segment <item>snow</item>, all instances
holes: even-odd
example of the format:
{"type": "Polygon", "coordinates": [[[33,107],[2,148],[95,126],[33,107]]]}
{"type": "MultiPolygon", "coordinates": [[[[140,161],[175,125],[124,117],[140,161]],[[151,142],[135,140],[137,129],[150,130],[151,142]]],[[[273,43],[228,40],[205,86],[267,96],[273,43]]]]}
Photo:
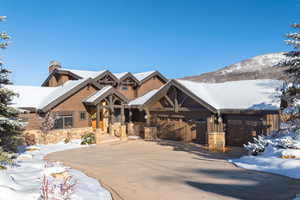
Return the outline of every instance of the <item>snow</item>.
{"type": "Polygon", "coordinates": [[[68,71],[77,75],[81,77],[82,78],[95,78],[105,72],[107,70],[95,71],[81,70],[69,69],[63,68],[59,68],[61,69],[57,69],[63,71],[68,71]]]}
{"type": "Polygon", "coordinates": [[[17,93],[19,95],[15,97],[14,97],[12,101],[12,105],[11,106],[18,108],[37,108],[37,107],[43,100],[43,99],[56,89],[56,87],[48,87],[32,86],[12,85],[6,85],[5,87],[17,93]]]}
{"type": "Polygon", "coordinates": [[[117,77],[119,79],[120,79],[126,75],[127,74],[129,73],[127,72],[124,72],[120,73],[113,73],[113,75],[117,77]]]}
{"type": "Polygon", "coordinates": [[[154,73],[156,72],[154,71],[149,71],[147,72],[138,73],[132,74],[138,79],[136,80],[141,81],[154,73]]]}
{"type": "Polygon", "coordinates": [[[278,53],[273,53],[256,56],[252,58],[244,60],[238,63],[234,64],[231,65],[223,69],[218,71],[219,72],[223,74],[232,73],[252,72],[256,71],[260,71],[271,66],[275,66],[280,62],[286,58],[286,55],[285,57],[284,52],[280,52],[278,53]]]}
{"type": "Polygon", "coordinates": [[[96,99],[100,97],[106,92],[112,88],[112,86],[106,86],[104,87],[100,90],[96,92],[85,100],[84,102],[86,102],[93,103],[96,99]]]}
{"type": "Polygon", "coordinates": [[[38,104],[38,108],[42,109],[43,108],[55,100],[68,92],[88,79],[81,79],[79,80],[70,80],[59,86],[55,87],[55,89],[49,94],[45,97],[43,99],[39,105],[38,104]]]}
{"type": "Polygon", "coordinates": [[[252,170],[261,171],[277,174],[299,179],[300,177],[300,172],[299,174],[300,168],[300,150],[288,149],[274,149],[271,147],[269,147],[273,149],[267,149],[262,155],[256,156],[244,156],[238,159],[229,160],[239,167],[252,170]],[[294,155],[297,157],[293,159],[294,158],[286,159],[282,158],[283,155],[294,155]]]}
{"type": "Polygon", "coordinates": [[[0,200],[7,200],[11,199],[16,200],[39,200],[41,183],[43,178],[43,174],[60,173],[66,171],[77,181],[74,192],[71,199],[74,200],[81,200],[85,199],[94,200],[112,200],[110,193],[102,187],[98,181],[85,175],[85,174],[79,171],[65,167],[59,163],[50,163],[51,166],[46,166],[50,164],[43,160],[43,157],[47,154],[53,152],[82,147],[79,140],[66,144],[62,142],[57,144],[43,145],[38,145],[40,150],[21,153],[19,157],[29,157],[25,160],[21,159],[16,159],[16,166],[7,166],[8,170],[0,170],[0,200]],[[30,156],[23,156],[25,155],[32,155],[30,156]]]}
{"type": "Polygon", "coordinates": [[[257,80],[235,81],[228,82],[222,83],[204,83],[196,82],[185,80],[175,80],[196,95],[198,97],[215,108],[218,109],[239,109],[262,110],[278,110],[280,103],[279,93],[278,89],[282,86],[283,82],[278,80],[269,80],[265,79],[263,80],[257,80]]]}
{"type": "Polygon", "coordinates": [[[144,95],[133,100],[129,102],[129,105],[143,105],[145,103],[153,96],[159,91],[159,89],[155,89],[150,91],[144,95]]]}

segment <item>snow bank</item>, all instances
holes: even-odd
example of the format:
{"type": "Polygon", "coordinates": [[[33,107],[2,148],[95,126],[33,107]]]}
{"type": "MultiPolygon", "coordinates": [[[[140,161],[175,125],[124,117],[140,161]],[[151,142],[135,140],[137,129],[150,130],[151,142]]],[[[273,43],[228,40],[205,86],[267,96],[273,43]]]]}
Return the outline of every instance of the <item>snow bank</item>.
{"type": "Polygon", "coordinates": [[[238,159],[229,160],[240,167],[252,170],[262,171],[287,176],[293,178],[300,179],[300,149],[298,149],[300,144],[300,140],[296,139],[296,133],[287,134],[280,136],[274,137],[270,136],[265,138],[270,142],[262,153],[256,156],[248,155],[250,156],[244,156],[238,159]]]}
{"type": "Polygon", "coordinates": [[[8,166],[8,170],[0,170],[0,200],[37,200],[40,196],[40,189],[43,178],[43,175],[48,175],[52,173],[59,173],[67,171],[77,182],[74,194],[72,194],[72,200],[81,200],[85,199],[92,200],[112,200],[110,193],[101,186],[98,181],[85,175],[79,171],[72,169],[68,169],[59,163],[52,163],[50,165],[42,159],[48,153],[70,149],[83,147],[79,140],[66,144],[62,143],[47,145],[38,145],[33,147],[40,149],[37,151],[26,151],[18,156],[22,159],[16,159],[16,166],[8,166]]]}

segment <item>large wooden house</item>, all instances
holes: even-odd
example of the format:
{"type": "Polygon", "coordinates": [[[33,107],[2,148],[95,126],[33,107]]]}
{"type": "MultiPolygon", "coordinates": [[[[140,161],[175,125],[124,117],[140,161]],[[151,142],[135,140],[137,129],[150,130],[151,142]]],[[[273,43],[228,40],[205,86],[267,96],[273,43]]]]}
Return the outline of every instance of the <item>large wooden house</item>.
{"type": "Polygon", "coordinates": [[[154,130],[159,138],[178,140],[188,142],[198,142],[204,144],[219,142],[210,140],[210,134],[215,138],[221,136],[227,145],[239,146],[245,143],[258,134],[267,134],[279,128],[278,106],[280,101],[276,95],[276,89],[282,82],[273,80],[262,80],[240,81],[214,84],[200,83],[183,80],[169,80],[157,71],[153,71],[133,74],[129,72],[119,73],[113,73],[107,70],[99,71],[93,71],[77,70],[62,68],[59,62],[53,61],[49,67],[49,75],[41,86],[7,86],[18,93],[19,97],[14,99],[13,106],[26,111],[20,116],[28,123],[24,133],[40,135],[41,117],[50,112],[55,115],[55,125],[52,134],[52,142],[67,136],[74,135],[78,137],[88,131],[99,131],[103,134],[107,133],[118,136],[124,132],[128,135],[138,135],[144,137],[148,130],[154,130]]]}

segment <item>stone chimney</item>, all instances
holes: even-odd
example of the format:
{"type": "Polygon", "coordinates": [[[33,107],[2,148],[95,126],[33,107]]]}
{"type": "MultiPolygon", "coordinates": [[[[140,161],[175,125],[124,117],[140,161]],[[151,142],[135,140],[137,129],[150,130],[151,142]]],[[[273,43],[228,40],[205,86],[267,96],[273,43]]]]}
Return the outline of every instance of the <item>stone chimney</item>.
{"type": "Polygon", "coordinates": [[[56,60],[52,61],[51,61],[48,68],[49,72],[50,73],[56,69],[61,68],[61,63],[58,61],[54,61],[56,60]]]}

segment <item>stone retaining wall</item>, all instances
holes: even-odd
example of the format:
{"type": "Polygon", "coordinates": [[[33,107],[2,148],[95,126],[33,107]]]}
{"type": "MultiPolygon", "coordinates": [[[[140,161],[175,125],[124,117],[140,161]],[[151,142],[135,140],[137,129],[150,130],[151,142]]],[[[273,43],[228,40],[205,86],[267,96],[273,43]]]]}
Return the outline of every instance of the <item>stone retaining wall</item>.
{"type": "Polygon", "coordinates": [[[47,134],[46,135],[41,132],[41,130],[25,130],[23,133],[23,135],[34,135],[35,139],[35,142],[38,144],[53,144],[63,141],[67,138],[71,140],[78,139],[80,139],[82,135],[93,131],[92,128],[93,127],[85,127],[83,128],[62,129],[54,130],[51,131],[47,134]]]}

